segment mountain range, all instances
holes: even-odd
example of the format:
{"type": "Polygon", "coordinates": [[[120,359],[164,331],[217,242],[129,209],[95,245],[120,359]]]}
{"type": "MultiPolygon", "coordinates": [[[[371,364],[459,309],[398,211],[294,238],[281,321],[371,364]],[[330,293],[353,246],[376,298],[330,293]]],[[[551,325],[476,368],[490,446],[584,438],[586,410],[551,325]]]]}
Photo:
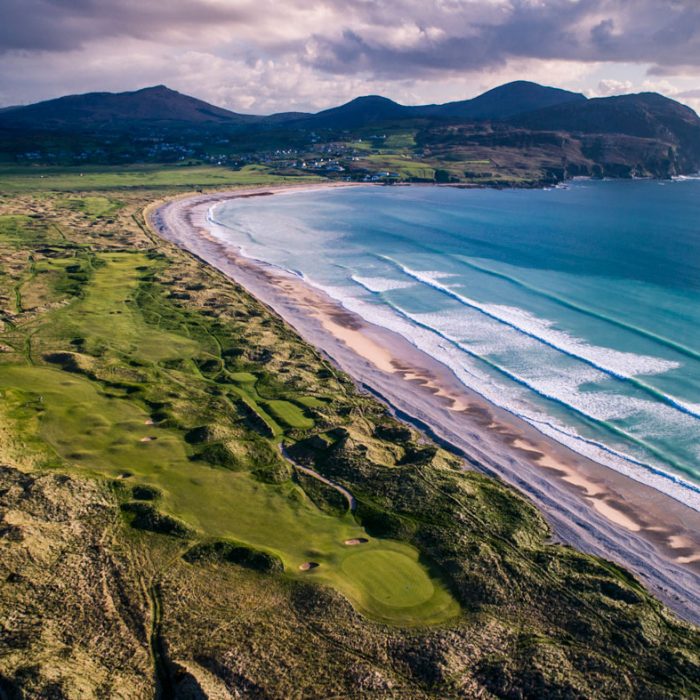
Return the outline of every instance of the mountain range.
{"type": "Polygon", "coordinates": [[[355,128],[394,121],[417,120],[502,120],[524,113],[559,105],[586,102],[585,95],[523,81],[517,81],[498,87],[472,99],[438,105],[404,106],[384,97],[374,95],[359,97],[345,104],[313,114],[296,112],[279,113],[267,116],[241,114],[215,106],[160,85],[130,92],[117,93],[99,92],[66,96],[25,106],[10,107],[0,111],[0,125],[61,130],[132,127],[136,124],[187,124],[240,126],[292,124],[297,127],[336,128],[355,128]]]}
{"type": "Polygon", "coordinates": [[[359,97],[342,105],[314,113],[287,112],[264,116],[240,114],[174,91],[162,85],[124,93],[100,92],[67,96],[26,106],[8,107],[0,110],[0,152],[14,154],[30,149],[32,143],[43,143],[44,152],[60,141],[63,148],[67,137],[76,143],[93,139],[94,144],[114,133],[124,140],[177,134],[182,142],[204,140],[234,144],[242,152],[258,152],[308,141],[308,135],[313,133],[313,143],[347,139],[371,130],[413,129],[416,143],[449,161],[456,147],[464,153],[467,147],[508,148],[511,155],[515,152],[542,158],[547,172],[561,171],[565,176],[596,173],[614,176],[652,175],[657,177],[700,170],[700,119],[692,109],[654,92],[588,99],[582,94],[525,81],[516,81],[497,87],[471,99],[431,105],[407,106],[377,95],[359,97]]]}

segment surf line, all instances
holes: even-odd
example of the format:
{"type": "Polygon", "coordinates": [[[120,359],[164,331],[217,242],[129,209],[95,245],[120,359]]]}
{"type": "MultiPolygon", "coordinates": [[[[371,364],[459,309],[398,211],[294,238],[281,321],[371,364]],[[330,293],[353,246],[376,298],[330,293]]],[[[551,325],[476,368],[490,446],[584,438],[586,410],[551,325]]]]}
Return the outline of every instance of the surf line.
{"type": "MultiPolygon", "coordinates": [[[[469,347],[404,310],[386,298],[384,302],[401,318],[446,342],[452,347],[545,399],[553,402],[580,416],[585,420],[592,421],[614,435],[640,447],[683,474],[691,475],[686,466],[672,459],[654,446],[607,421],[595,418],[580,408],[555,395],[543,391],[515,373],[490,359],[476,353],[469,347]]],[[[629,464],[635,465],[649,472],[662,477],[692,492],[700,494],[700,488],[682,478],[657,468],[626,453],[614,449],[604,443],[586,438],[577,433],[570,433],[549,422],[519,412],[508,406],[495,401],[461,378],[454,366],[437,357],[434,358],[450,367],[463,384],[475,391],[485,398],[536,427],[544,424],[552,430],[573,440],[577,443],[585,443],[629,464]]],[[[413,344],[422,349],[420,345],[400,331],[397,331],[413,344]]],[[[364,287],[373,294],[381,294],[372,291],[369,287],[364,287]]],[[[467,367],[460,367],[461,371],[465,371],[467,367]]],[[[356,280],[358,284],[364,286],[361,281],[356,280]]]]}
{"type": "MultiPolygon", "coordinates": [[[[508,282],[525,290],[538,295],[566,308],[592,317],[628,331],[669,348],[679,353],[700,361],[700,352],[683,344],[640,327],[597,311],[589,307],[559,296],[524,281],[518,278],[477,263],[467,256],[460,254],[448,253],[422,242],[412,241],[413,245],[428,253],[440,256],[445,256],[477,271],[508,282]]],[[[438,227],[421,224],[426,231],[438,233],[445,235],[445,231],[438,227]]],[[[401,237],[382,228],[382,237],[391,236],[401,241],[401,237]]],[[[379,253],[373,253],[374,257],[395,262],[379,253]]],[[[452,239],[457,238],[452,234],[448,234],[452,239]]]]}
{"type": "MultiPolygon", "coordinates": [[[[553,402],[586,419],[595,421],[598,425],[614,435],[638,446],[679,472],[689,475],[687,467],[670,458],[656,447],[606,421],[596,419],[560,398],[543,392],[506,368],[472,351],[471,349],[407,313],[398,307],[390,305],[393,310],[401,317],[443,340],[460,351],[520,385],[531,390],[539,396],[553,402]]],[[[572,434],[547,424],[552,428],[577,442],[592,446],[628,464],[637,466],[649,473],[661,477],[685,490],[700,495],[700,488],[683,478],[652,465],[598,441],[588,439],[578,434],[572,434]]],[[[536,427],[543,422],[520,413],[507,406],[496,404],[536,427]]],[[[466,384],[486,399],[493,401],[476,389],[466,384]]],[[[684,500],[682,501],[696,510],[700,509],[684,500]]]]}
{"type": "Polygon", "coordinates": [[[393,259],[387,256],[381,255],[380,257],[394,265],[405,274],[420,283],[430,287],[456,300],[462,305],[477,311],[497,322],[501,323],[530,338],[561,353],[580,361],[595,369],[621,381],[630,383],[653,398],[670,406],[682,413],[700,420],[700,413],[688,405],[658,390],[633,376],[623,374],[611,368],[599,364],[594,361],[563,346],[540,336],[519,326],[515,323],[494,313],[483,305],[456,292],[449,287],[429,278],[393,259]]]}
{"type": "Polygon", "coordinates": [[[680,343],[637,326],[620,320],[597,311],[587,306],[556,295],[538,287],[530,284],[518,278],[476,263],[462,254],[452,256],[463,264],[485,274],[508,282],[527,291],[543,297],[559,305],[574,311],[597,319],[633,333],[659,344],[664,345],[673,350],[696,360],[700,360],[700,353],[680,343]]]}

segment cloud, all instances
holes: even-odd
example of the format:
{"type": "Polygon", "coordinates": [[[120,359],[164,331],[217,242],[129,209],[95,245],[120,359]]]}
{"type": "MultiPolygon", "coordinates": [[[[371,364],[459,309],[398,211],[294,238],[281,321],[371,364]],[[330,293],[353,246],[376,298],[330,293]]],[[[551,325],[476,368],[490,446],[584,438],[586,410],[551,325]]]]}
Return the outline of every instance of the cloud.
{"type": "Polygon", "coordinates": [[[628,93],[632,91],[633,87],[633,83],[628,80],[623,81],[611,79],[600,80],[596,90],[590,91],[590,96],[603,97],[628,93]]]}
{"type": "Polygon", "coordinates": [[[0,25],[0,51],[5,52],[14,50],[33,51],[67,51],[74,50],[108,37],[153,38],[174,38],[187,31],[196,33],[201,29],[219,26],[223,23],[233,27],[255,19],[253,6],[204,0],[170,0],[166,2],[152,3],[135,0],[117,0],[106,2],[99,0],[0,0],[0,13],[3,19],[0,25]]]}
{"type": "Polygon", "coordinates": [[[0,0],[0,61],[0,103],[15,103],[97,89],[130,89],[161,82],[231,108],[255,111],[326,106],[357,94],[380,92],[411,102],[462,98],[510,78],[526,77],[602,95],[626,88],[629,77],[615,72],[615,65],[640,65],[649,77],[700,76],[700,3],[695,0],[391,0],[166,0],[0,0]],[[611,74],[586,80],[602,63],[610,67],[611,74]],[[558,66],[552,73],[541,68],[558,66]]]}
{"type": "Polygon", "coordinates": [[[71,51],[105,38],[118,37],[169,42],[198,40],[221,44],[276,47],[278,51],[296,52],[313,67],[336,73],[370,71],[377,74],[406,75],[411,71],[460,70],[502,65],[513,57],[589,61],[635,61],[653,64],[652,71],[689,63],[700,66],[700,3],[691,0],[396,0],[390,3],[378,0],[288,0],[284,3],[267,0],[171,0],[159,3],[127,0],[0,0],[3,21],[0,27],[0,51],[71,51]]]}
{"type": "Polygon", "coordinates": [[[317,68],[337,73],[350,73],[370,70],[380,75],[403,76],[411,72],[458,71],[493,68],[504,64],[514,58],[552,59],[589,62],[609,61],[653,64],[652,71],[693,62],[700,67],[700,3],[690,0],[508,0],[488,3],[461,2],[443,3],[418,3],[411,0],[398,0],[389,5],[391,13],[374,12],[372,18],[375,23],[369,30],[360,26],[345,25],[340,33],[313,36],[314,48],[310,60],[317,68]],[[387,39],[387,30],[395,25],[397,17],[410,18],[402,21],[408,25],[403,33],[413,40],[402,44],[387,39]],[[428,5],[434,9],[432,13],[425,12],[428,5]]]}

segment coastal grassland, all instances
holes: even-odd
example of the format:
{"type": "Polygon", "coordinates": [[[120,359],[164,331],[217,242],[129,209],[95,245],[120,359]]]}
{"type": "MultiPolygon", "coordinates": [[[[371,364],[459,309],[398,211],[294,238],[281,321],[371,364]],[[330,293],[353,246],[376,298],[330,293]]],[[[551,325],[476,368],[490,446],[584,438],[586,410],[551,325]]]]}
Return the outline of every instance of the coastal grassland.
{"type": "MultiPolygon", "coordinates": [[[[154,165],[136,164],[127,166],[102,166],[96,165],[74,166],[28,166],[0,165],[0,180],[4,192],[74,191],[83,192],[118,190],[122,188],[149,188],[154,189],[171,188],[222,187],[281,183],[289,181],[298,182],[320,180],[313,176],[297,176],[291,177],[272,174],[264,165],[248,165],[236,170],[217,166],[181,164],[175,165],[154,165]]],[[[94,194],[74,201],[72,206],[86,208],[94,214],[98,199],[94,194]]]]}
{"type": "Polygon", "coordinates": [[[415,138],[416,130],[407,130],[405,131],[396,131],[389,134],[387,136],[383,143],[383,149],[391,150],[395,152],[398,150],[404,150],[406,151],[414,148],[416,144],[415,138]]]}
{"type": "Polygon", "coordinates": [[[60,206],[64,206],[69,209],[79,211],[91,218],[96,219],[108,216],[118,210],[122,204],[119,201],[111,200],[106,197],[100,196],[84,196],[80,197],[68,197],[58,203],[60,206]]]}
{"type": "Polygon", "coordinates": [[[155,685],[162,696],[337,697],[692,697],[700,694],[700,639],[696,629],[676,619],[628,573],[612,564],[550,542],[546,523],[530,503],[499,482],[463,468],[461,461],[399,422],[245,291],[199,261],[154,236],[140,213],[148,203],[178,190],[106,186],[94,191],[16,191],[0,196],[0,454],[1,588],[0,689],[29,697],[148,696],[155,685]],[[336,487],[347,489],[357,502],[353,513],[336,487]]]}
{"type": "Polygon", "coordinates": [[[363,157],[358,163],[361,166],[373,170],[386,170],[397,174],[404,179],[415,179],[431,181],[435,178],[435,170],[432,166],[413,157],[407,154],[397,154],[381,153],[379,154],[371,154],[363,157]]]}
{"type": "Polygon", "coordinates": [[[561,167],[561,157],[548,152],[549,144],[533,143],[528,150],[523,150],[523,144],[490,132],[488,127],[473,133],[455,132],[454,128],[447,126],[437,130],[387,128],[378,133],[376,129],[366,129],[362,139],[347,142],[356,154],[351,166],[372,173],[389,171],[400,181],[409,181],[498,186],[539,186],[551,180],[553,171],[561,167]]]}
{"type": "Polygon", "coordinates": [[[288,401],[282,400],[272,400],[265,403],[271,413],[284,424],[291,428],[296,428],[302,430],[310,430],[314,427],[314,423],[313,419],[307,417],[299,407],[288,401]]]}
{"type": "Polygon", "coordinates": [[[581,143],[574,139],[563,139],[553,134],[532,135],[516,130],[506,132],[485,123],[476,125],[460,126],[450,124],[428,127],[423,126],[410,129],[386,126],[380,130],[375,127],[365,127],[360,141],[356,134],[348,144],[354,151],[353,161],[347,164],[350,170],[357,169],[359,174],[390,171],[399,181],[415,181],[503,187],[539,187],[566,178],[565,173],[574,174],[582,167],[586,172],[593,164],[581,150],[581,143]]]}

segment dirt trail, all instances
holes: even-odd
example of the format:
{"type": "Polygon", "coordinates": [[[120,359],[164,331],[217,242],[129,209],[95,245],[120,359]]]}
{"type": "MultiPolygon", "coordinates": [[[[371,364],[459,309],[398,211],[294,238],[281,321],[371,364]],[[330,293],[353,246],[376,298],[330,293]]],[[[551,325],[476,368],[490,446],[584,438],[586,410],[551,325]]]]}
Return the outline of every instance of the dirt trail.
{"type": "Polygon", "coordinates": [[[349,490],[342,486],[328,479],[320,474],[309,468],[299,464],[292,459],[287,452],[282,444],[279,445],[280,452],[285,459],[291,463],[294,468],[314,478],[336,490],[347,500],[350,512],[353,513],[356,507],[356,500],[349,490]]]}

